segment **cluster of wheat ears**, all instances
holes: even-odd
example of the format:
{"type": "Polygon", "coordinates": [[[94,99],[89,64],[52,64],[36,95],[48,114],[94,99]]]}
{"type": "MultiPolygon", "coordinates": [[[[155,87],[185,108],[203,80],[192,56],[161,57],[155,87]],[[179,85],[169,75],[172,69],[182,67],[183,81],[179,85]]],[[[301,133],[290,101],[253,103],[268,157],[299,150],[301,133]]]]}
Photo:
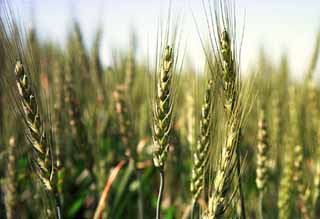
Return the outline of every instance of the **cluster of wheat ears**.
{"type": "Polygon", "coordinates": [[[199,43],[206,59],[203,73],[197,73],[190,67],[184,67],[184,57],[179,22],[172,21],[171,11],[165,28],[160,27],[156,44],[155,66],[150,68],[148,63],[138,63],[136,55],[137,46],[135,34],[132,34],[129,49],[113,53],[112,65],[105,69],[100,59],[102,29],[97,30],[91,50],[87,50],[79,24],[76,21],[63,47],[55,42],[40,40],[34,27],[26,31],[18,24],[8,1],[0,4],[0,185],[2,189],[0,204],[0,218],[14,219],[33,218],[92,218],[96,219],[149,218],[215,219],[222,218],[256,218],[303,219],[320,218],[320,121],[319,88],[314,77],[320,48],[320,33],[318,33],[313,53],[302,83],[290,77],[290,68],[287,55],[282,55],[280,65],[270,62],[262,49],[258,62],[246,76],[241,78],[240,61],[241,33],[236,25],[235,2],[231,0],[202,1],[207,24],[208,37],[200,36],[199,43]]]}

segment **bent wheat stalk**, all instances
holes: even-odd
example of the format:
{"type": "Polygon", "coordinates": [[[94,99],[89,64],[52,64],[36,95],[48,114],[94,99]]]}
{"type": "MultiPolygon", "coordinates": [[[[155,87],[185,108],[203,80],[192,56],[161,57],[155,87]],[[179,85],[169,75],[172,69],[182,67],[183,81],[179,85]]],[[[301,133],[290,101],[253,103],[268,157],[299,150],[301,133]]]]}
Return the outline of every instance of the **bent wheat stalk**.
{"type": "Polygon", "coordinates": [[[126,161],[122,159],[112,171],[108,179],[104,189],[102,193],[99,201],[98,206],[94,214],[94,219],[102,219],[102,214],[106,206],[106,203],[108,199],[108,195],[114,180],[115,180],[122,167],[126,164],[126,161]]]}

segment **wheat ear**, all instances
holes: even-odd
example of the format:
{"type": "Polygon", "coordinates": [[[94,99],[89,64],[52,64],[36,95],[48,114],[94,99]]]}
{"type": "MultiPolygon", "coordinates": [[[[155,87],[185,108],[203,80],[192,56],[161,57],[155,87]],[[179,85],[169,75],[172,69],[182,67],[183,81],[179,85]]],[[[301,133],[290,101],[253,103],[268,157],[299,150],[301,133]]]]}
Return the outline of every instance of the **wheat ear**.
{"type": "Polygon", "coordinates": [[[133,145],[135,145],[133,138],[134,136],[132,129],[132,123],[131,123],[129,111],[128,106],[128,99],[126,95],[127,87],[125,86],[121,86],[119,85],[113,93],[113,95],[115,102],[115,110],[118,116],[117,117],[119,125],[119,133],[121,138],[121,142],[126,151],[125,152],[128,157],[135,157],[135,148],[133,148],[133,145]]]}
{"type": "Polygon", "coordinates": [[[268,159],[268,153],[269,149],[268,136],[267,121],[266,123],[265,113],[264,109],[260,109],[260,113],[258,125],[258,139],[257,152],[257,156],[256,181],[256,185],[259,191],[259,211],[260,219],[263,219],[263,196],[267,181],[268,173],[268,169],[267,165],[268,159]]]}
{"type": "Polygon", "coordinates": [[[56,213],[58,218],[61,218],[61,208],[56,186],[56,181],[55,168],[54,163],[52,159],[52,146],[47,136],[39,106],[39,104],[31,84],[30,78],[28,76],[25,72],[22,63],[18,61],[15,67],[16,83],[20,97],[19,100],[22,106],[22,111],[27,127],[28,133],[27,135],[28,139],[32,145],[35,153],[35,162],[38,168],[38,176],[44,187],[54,198],[56,206],[56,213]]]}
{"type": "MultiPolygon", "coordinates": [[[[236,107],[238,100],[237,74],[237,69],[235,57],[236,57],[232,48],[232,42],[230,36],[230,34],[226,29],[222,31],[220,39],[220,50],[222,66],[223,86],[224,94],[225,96],[224,105],[227,121],[229,121],[233,113],[236,113],[236,107]]],[[[242,219],[246,218],[244,202],[244,196],[242,188],[241,180],[240,167],[241,166],[240,161],[240,153],[239,148],[240,147],[236,146],[236,167],[240,197],[241,211],[241,215],[242,219]]],[[[233,130],[233,131],[237,138],[239,138],[240,132],[240,127],[238,127],[238,130],[233,130]]],[[[234,142],[236,144],[238,143],[238,139],[234,142]]],[[[237,121],[234,123],[240,123],[237,121]]],[[[235,120],[237,119],[235,116],[235,120]]]]}
{"type": "Polygon", "coordinates": [[[153,160],[155,167],[159,168],[160,176],[160,183],[156,215],[156,219],[160,219],[160,208],[162,197],[163,190],[164,186],[164,166],[167,156],[169,145],[169,139],[170,133],[172,126],[172,113],[173,109],[171,84],[172,80],[172,69],[174,60],[173,59],[173,49],[169,46],[167,46],[163,53],[162,61],[160,71],[157,77],[157,85],[153,118],[153,128],[154,132],[153,137],[154,147],[153,160]]]}
{"type": "Polygon", "coordinates": [[[211,120],[212,114],[211,110],[212,104],[212,95],[213,81],[210,79],[208,82],[204,97],[204,100],[201,108],[200,129],[200,135],[195,149],[193,153],[193,163],[191,183],[191,192],[193,195],[193,208],[197,201],[200,194],[203,189],[206,161],[208,157],[208,153],[210,144],[211,124],[211,120]]]}

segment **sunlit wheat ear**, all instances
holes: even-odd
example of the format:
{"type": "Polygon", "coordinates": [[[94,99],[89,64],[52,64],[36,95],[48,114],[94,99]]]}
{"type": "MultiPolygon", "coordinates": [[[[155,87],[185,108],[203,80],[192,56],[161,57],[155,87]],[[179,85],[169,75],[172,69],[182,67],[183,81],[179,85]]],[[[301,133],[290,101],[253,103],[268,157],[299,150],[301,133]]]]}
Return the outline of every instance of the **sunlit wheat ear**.
{"type": "Polygon", "coordinates": [[[17,100],[17,104],[20,105],[21,103],[21,113],[27,129],[27,133],[26,135],[33,148],[34,154],[34,159],[37,169],[37,174],[45,189],[55,202],[56,209],[56,217],[61,219],[61,212],[60,199],[58,196],[57,190],[55,169],[52,151],[52,143],[48,137],[47,139],[47,133],[42,114],[41,113],[39,103],[36,94],[35,94],[31,84],[31,81],[24,69],[22,64],[19,60],[15,66],[14,70],[16,78],[16,83],[18,91],[19,96],[17,100]]]}
{"type": "Polygon", "coordinates": [[[263,203],[264,189],[265,191],[268,175],[268,165],[267,167],[268,159],[269,144],[268,139],[268,130],[266,118],[264,109],[261,109],[260,112],[258,126],[258,143],[257,147],[256,166],[257,164],[256,171],[256,185],[259,191],[259,210],[258,212],[260,216],[260,219],[263,219],[263,203]]]}
{"type": "Polygon", "coordinates": [[[166,46],[163,52],[160,62],[160,67],[159,72],[156,73],[156,84],[153,111],[153,143],[154,147],[153,156],[153,162],[155,167],[159,170],[160,178],[160,183],[157,204],[156,215],[156,219],[160,219],[160,213],[165,179],[164,172],[164,167],[167,157],[169,147],[169,143],[170,133],[172,128],[174,95],[172,87],[174,60],[173,48],[169,46],[166,46]]]}
{"type": "MultiPolygon", "coordinates": [[[[224,106],[227,123],[229,123],[232,115],[238,113],[236,108],[238,103],[239,94],[240,88],[237,84],[239,80],[238,69],[235,51],[234,40],[231,31],[226,29],[228,27],[224,27],[221,33],[220,40],[220,45],[219,49],[220,57],[222,72],[222,80],[224,95],[224,106]]],[[[235,154],[236,152],[236,168],[237,174],[240,199],[241,218],[246,219],[244,196],[242,186],[240,170],[241,163],[240,158],[239,145],[234,145],[236,149],[235,154]]],[[[241,126],[239,126],[235,129],[231,130],[235,136],[236,140],[232,144],[237,144],[240,134],[241,130],[241,126]]],[[[239,119],[236,115],[234,123],[240,125],[239,119]]],[[[226,19],[234,19],[230,17],[226,19]]],[[[237,109],[241,112],[243,110],[237,109]]]]}
{"type": "Polygon", "coordinates": [[[212,97],[213,81],[210,79],[208,82],[207,87],[205,93],[204,100],[201,108],[200,129],[200,135],[195,149],[193,153],[193,163],[191,183],[191,192],[193,195],[193,201],[196,202],[203,188],[204,181],[205,167],[206,161],[208,157],[208,153],[210,145],[210,138],[212,131],[211,125],[212,115],[212,110],[211,112],[212,104],[212,97]]]}
{"type": "Polygon", "coordinates": [[[222,218],[230,204],[230,200],[232,200],[232,191],[231,187],[233,183],[234,176],[236,168],[236,164],[235,143],[237,140],[237,130],[236,123],[230,122],[227,128],[227,133],[225,141],[225,144],[222,149],[221,156],[218,161],[218,169],[213,182],[213,193],[209,198],[208,209],[206,213],[211,218],[222,218]]]}
{"type": "Polygon", "coordinates": [[[160,70],[157,81],[157,85],[154,110],[153,125],[154,133],[153,137],[154,147],[154,152],[153,159],[155,167],[163,169],[165,161],[166,161],[169,144],[169,139],[170,133],[172,126],[172,118],[173,104],[171,99],[172,95],[172,91],[171,86],[172,79],[173,53],[173,49],[169,46],[167,46],[164,51],[160,70]]]}
{"type": "Polygon", "coordinates": [[[27,136],[33,147],[36,154],[36,158],[35,160],[38,167],[38,175],[46,189],[49,191],[54,191],[54,169],[53,165],[50,144],[49,146],[47,140],[42,118],[40,114],[38,103],[31,87],[30,80],[27,74],[25,74],[24,69],[22,64],[19,60],[15,65],[16,84],[21,98],[19,98],[23,107],[23,112],[29,134],[27,136]]]}
{"type": "Polygon", "coordinates": [[[235,5],[233,1],[227,1],[218,0],[214,1],[203,1],[203,5],[208,8],[205,12],[208,27],[212,52],[209,52],[204,48],[206,55],[207,61],[210,62],[210,54],[212,53],[219,67],[219,74],[214,74],[214,69],[210,67],[213,75],[218,79],[218,83],[221,87],[222,91],[222,103],[224,110],[225,131],[224,136],[224,140],[220,143],[221,151],[214,176],[212,192],[209,198],[208,209],[205,215],[210,218],[220,218],[225,216],[226,210],[232,206],[231,201],[234,200],[235,191],[239,191],[240,203],[240,218],[246,218],[244,197],[241,180],[241,171],[240,152],[238,144],[244,116],[248,102],[240,102],[243,101],[249,101],[249,98],[239,101],[240,95],[243,95],[242,89],[240,85],[238,52],[236,42],[236,31],[235,5]],[[236,188],[232,187],[236,184],[236,188]]]}

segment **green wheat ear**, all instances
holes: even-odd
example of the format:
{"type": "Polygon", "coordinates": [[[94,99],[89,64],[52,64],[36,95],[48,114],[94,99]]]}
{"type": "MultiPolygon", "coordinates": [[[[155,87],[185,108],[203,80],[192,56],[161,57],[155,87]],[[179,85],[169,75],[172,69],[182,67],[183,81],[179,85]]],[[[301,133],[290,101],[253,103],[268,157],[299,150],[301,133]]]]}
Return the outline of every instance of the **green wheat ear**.
{"type": "Polygon", "coordinates": [[[174,59],[173,48],[167,45],[165,49],[164,49],[161,61],[160,72],[157,72],[156,79],[156,86],[153,115],[153,139],[154,147],[153,158],[154,166],[158,168],[160,175],[160,182],[156,213],[156,219],[160,219],[160,214],[163,192],[165,179],[164,174],[164,167],[167,157],[168,150],[169,146],[169,140],[171,129],[172,129],[174,93],[172,88],[173,72],[174,59]]]}
{"type": "Polygon", "coordinates": [[[231,48],[231,43],[229,33],[225,30],[224,30],[221,35],[221,39],[220,43],[221,47],[220,51],[222,59],[222,66],[223,84],[223,88],[225,96],[225,100],[224,105],[226,112],[228,118],[234,110],[234,109],[237,99],[237,95],[235,90],[236,82],[236,71],[234,63],[233,56],[231,48]]]}
{"type": "Polygon", "coordinates": [[[194,202],[196,202],[203,188],[205,169],[206,162],[210,145],[211,123],[212,117],[212,113],[211,109],[212,105],[212,95],[213,81],[210,79],[208,82],[207,87],[205,93],[204,100],[201,108],[200,129],[200,135],[194,152],[193,153],[194,158],[193,163],[192,175],[191,184],[191,193],[193,194],[193,198],[194,202]]]}
{"type": "Polygon", "coordinates": [[[265,111],[261,109],[260,113],[258,127],[258,141],[257,150],[258,148],[257,155],[257,160],[256,179],[256,183],[257,187],[261,192],[265,189],[268,173],[268,166],[267,168],[269,146],[268,139],[268,131],[267,124],[265,116],[265,111]]]}
{"type": "Polygon", "coordinates": [[[156,93],[155,108],[153,120],[154,136],[153,135],[154,145],[154,152],[153,159],[155,167],[163,169],[165,161],[166,161],[169,144],[169,139],[170,133],[172,126],[172,115],[173,107],[171,98],[172,94],[171,84],[172,80],[172,76],[173,54],[173,49],[169,46],[167,46],[163,54],[162,62],[159,77],[157,81],[157,88],[156,93]]]}

